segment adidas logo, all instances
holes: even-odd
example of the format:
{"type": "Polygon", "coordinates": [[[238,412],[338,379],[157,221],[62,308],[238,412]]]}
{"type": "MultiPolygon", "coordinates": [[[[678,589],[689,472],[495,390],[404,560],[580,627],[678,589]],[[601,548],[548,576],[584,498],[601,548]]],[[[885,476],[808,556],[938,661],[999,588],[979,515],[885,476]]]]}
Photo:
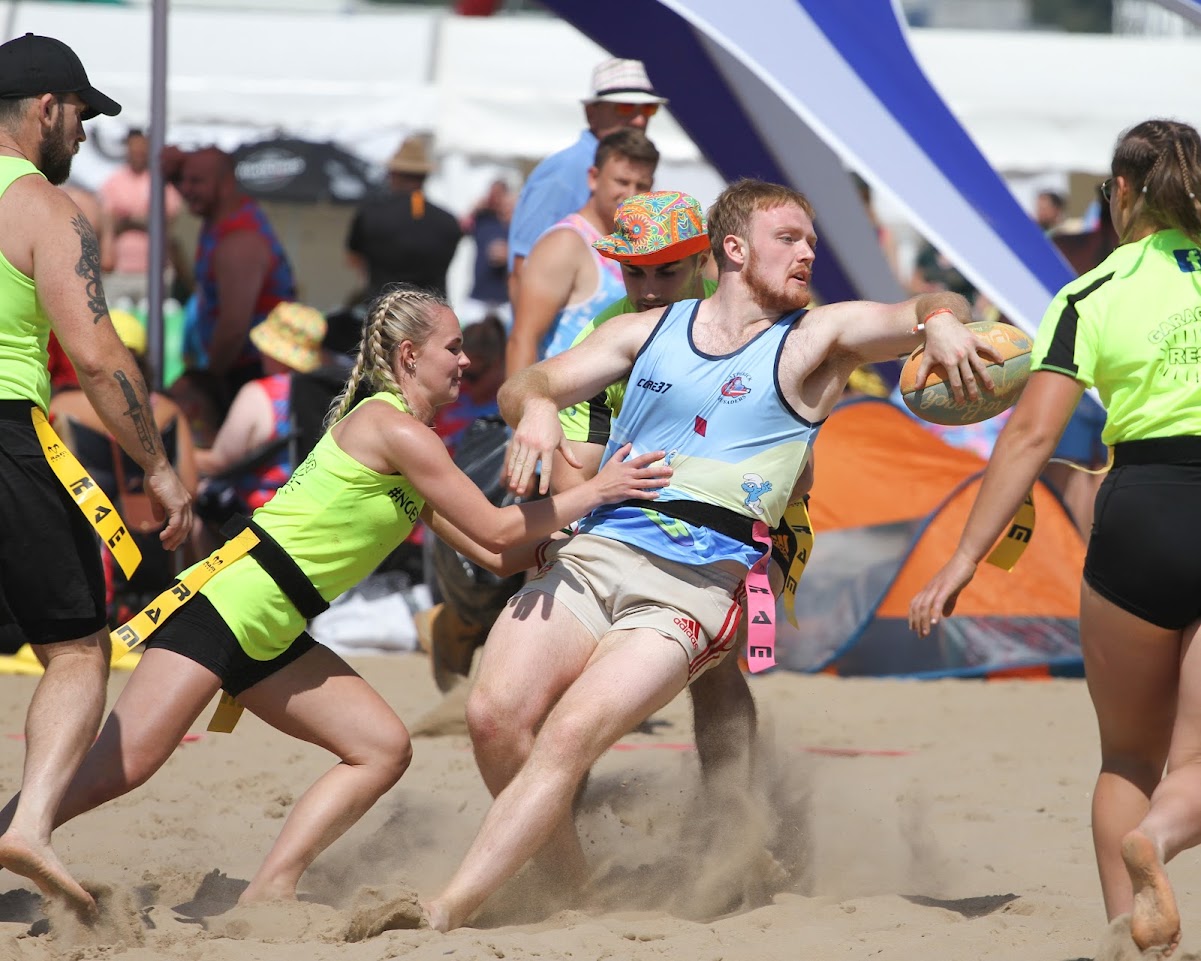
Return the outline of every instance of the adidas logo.
{"type": "Polygon", "coordinates": [[[674,619],[675,625],[681,629],[689,639],[694,650],[699,649],[699,639],[700,627],[699,622],[685,617],[678,617],[674,619]]]}

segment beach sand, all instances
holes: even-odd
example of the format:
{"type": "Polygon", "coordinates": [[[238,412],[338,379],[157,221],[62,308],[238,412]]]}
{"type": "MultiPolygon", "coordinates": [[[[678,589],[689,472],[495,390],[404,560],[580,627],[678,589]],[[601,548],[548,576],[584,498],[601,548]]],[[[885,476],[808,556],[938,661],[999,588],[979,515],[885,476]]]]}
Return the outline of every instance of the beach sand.
{"type": "MultiPolygon", "coordinates": [[[[474,834],[489,801],[452,704],[443,704],[424,656],[416,654],[353,660],[411,726],[442,733],[416,737],[414,763],[397,787],[315,863],[301,882],[302,902],[232,908],[297,796],[331,761],[322,751],[281,736],[248,714],[233,735],[206,733],[207,712],[165,767],[144,787],[59,829],[55,846],[79,879],[100,898],[102,921],[90,930],[43,903],[30,886],[0,871],[0,960],[373,961],[380,959],[687,959],[691,961],[786,961],[851,958],[878,961],[1074,961],[1081,958],[1130,961],[1138,957],[1120,920],[1107,932],[1092,856],[1088,809],[1097,760],[1095,722],[1081,681],[933,682],[847,680],[779,672],[751,681],[762,719],[763,781],[716,805],[701,793],[686,697],[657,714],[650,733],[633,733],[602,758],[592,774],[579,817],[585,845],[598,868],[595,888],[584,902],[550,887],[529,867],[488,902],[469,927],[444,936],[427,930],[383,930],[412,916],[415,894],[431,895],[448,879],[474,834]]],[[[0,676],[0,768],[7,791],[20,781],[23,718],[36,678],[0,676]]],[[[1188,852],[1170,867],[1184,917],[1183,960],[1201,949],[1201,852],[1188,852]]],[[[117,672],[111,682],[110,703],[128,676],[117,672]]]]}

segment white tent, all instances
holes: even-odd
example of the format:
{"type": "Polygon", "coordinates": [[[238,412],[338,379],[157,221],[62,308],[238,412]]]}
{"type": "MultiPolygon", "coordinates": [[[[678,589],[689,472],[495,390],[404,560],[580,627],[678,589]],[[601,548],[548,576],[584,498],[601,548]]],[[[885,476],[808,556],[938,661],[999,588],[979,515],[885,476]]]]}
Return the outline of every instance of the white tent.
{"type": "MultiPolygon", "coordinates": [[[[440,152],[503,160],[534,160],[570,141],[580,124],[579,98],[586,92],[590,68],[605,52],[561,20],[535,16],[458,18],[435,11],[368,13],[282,12],[186,8],[171,11],[168,98],[169,137],[218,136],[226,142],[281,131],[312,139],[334,139],[381,161],[407,131],[433,130],[440,152]]],[[[1201,107],[1193,93],[1201,80],[1201,39],[1069,34],[914,30],[910,31],[911,45],[928,76],[992,164],[1000,171],[1102,171],[1117,133],[1133,122],[1158,114],[1201,124],[1201,107]],[[1134,69],[1148,64],[1171,67],[1169,82],[1160,69],[1134,69]]],[[[29,30],[61,37],[78,50],[96,84],[126,105],[121,118],[96,124],[101,136],[148,120],[150,61],[148,8],[40,1],[0,3],[16,34],[29,30]]],[[[677,127],[656,120],[654,138],[670,162],[699,162],[699,153],[677,127]]]]}

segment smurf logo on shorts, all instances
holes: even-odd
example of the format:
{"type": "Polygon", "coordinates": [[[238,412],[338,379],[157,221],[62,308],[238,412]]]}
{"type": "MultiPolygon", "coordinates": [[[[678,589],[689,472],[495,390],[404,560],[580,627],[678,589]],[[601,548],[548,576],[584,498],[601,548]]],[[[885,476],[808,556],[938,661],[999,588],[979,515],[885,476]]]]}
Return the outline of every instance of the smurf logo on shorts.
{"type": "Polygon", "coordinates": [[[738,372],[721,385],[720,392],[723,403],[729,404],[739,402],[752,391],[745,381],[751,380],[750,375],[744,372],[738,372]]]}

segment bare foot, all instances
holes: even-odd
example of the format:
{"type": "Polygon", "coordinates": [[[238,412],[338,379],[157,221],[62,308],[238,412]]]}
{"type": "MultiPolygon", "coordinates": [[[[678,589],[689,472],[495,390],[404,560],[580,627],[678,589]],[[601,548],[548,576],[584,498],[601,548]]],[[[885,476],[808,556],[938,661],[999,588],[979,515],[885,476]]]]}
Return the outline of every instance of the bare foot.
{"type": "Polygon", "coordinates": [[[1159,854],[1153,842],[1142,831],[1135,830],[1126,835],[1122,843],[1122,854],[1134,891],[1134,904],[1131,921],[1131,933],[1134,941],[1140,950],[1157,949],[1163,958],[1169,957],[1178,945],[1181,937],[1180,918],[1174,895],[1159,854]]]}
{"type": "Polygon", "coordinates": [[[444,933],[448,932],[452,927],[449,915],[446,909],[435,901],[420,904],[425,922],[431,929],[444,933]]]}
{"type": "Polygon", "coordinates": [[[98,915],[98,909],[92,896],[70,875],[49,845],[35,844],[13,834],[11,830],[0,838],[0,865],[32,881],[45,896],[63,899],[82,921],[89,922],[95,920],[98,915]]]}
{"type": "Polygon", "coordinates": [[[297,901],[296,885],[284,883],[256,885],[254,881],[239,895],[237,903],[241,905],[245,905],[275,901],[297,901]]]}

